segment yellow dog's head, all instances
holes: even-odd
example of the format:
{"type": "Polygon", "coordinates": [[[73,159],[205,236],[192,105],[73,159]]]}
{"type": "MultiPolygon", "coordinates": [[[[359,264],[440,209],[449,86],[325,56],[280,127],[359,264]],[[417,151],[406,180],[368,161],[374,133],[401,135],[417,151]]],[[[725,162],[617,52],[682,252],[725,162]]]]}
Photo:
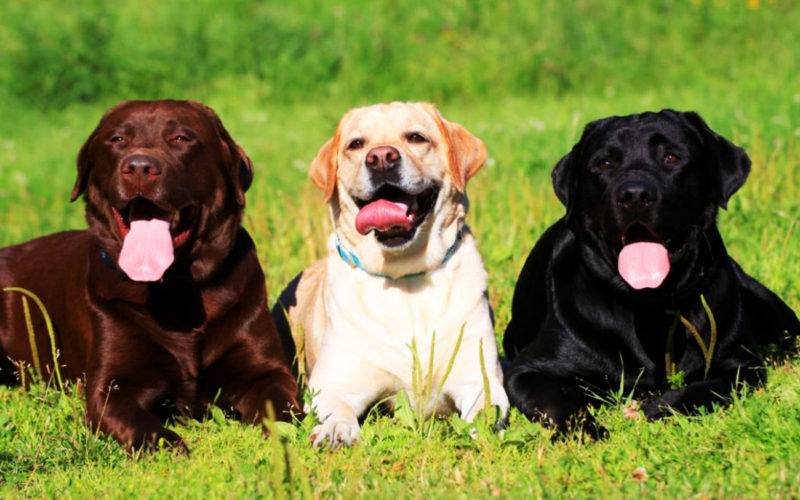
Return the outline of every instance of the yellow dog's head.
{"type": "Polygon", "coordinates": [[[487,156],[485,145],[460,125],[445,120],[433,104],[394,102],[349,110],[342,118],[333,137],[324,144],[311,164],[311,177],[314,183],[323,190],[329,203],[335,231],[344,246],[356,254],[365,269],[394,277],[405,274],[425,271],[438,266],[457,236],[467,211],[465,188],[467,180],[481,168],[487,156]]]}

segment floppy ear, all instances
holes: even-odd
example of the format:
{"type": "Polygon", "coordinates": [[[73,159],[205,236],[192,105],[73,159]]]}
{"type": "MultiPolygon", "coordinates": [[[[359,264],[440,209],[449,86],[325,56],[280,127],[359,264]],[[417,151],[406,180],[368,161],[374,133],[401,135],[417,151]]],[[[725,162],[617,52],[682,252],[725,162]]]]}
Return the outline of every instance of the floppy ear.
{"type": "Polygon", "coordinates": [[[231,139],[229,146],[233,151],[233,164],[237,166],[233,177],[236,184],[237,194],[237,202],[240,206],[244,206],[245,202],[244,193],[248,190],[252,183],[253,177],[253,169],[252,162],[243,149],[231,139]]]}
{"type": "Polygon", "coordinates": [[[338,150],[338,130],[336,135],[325,142],[320,148],[316,156],[311,162],[309,174],[313,183],[325,193],[325,201],[328,202],[333,194],[336,183],[337,167],[336,151],[338,150]]]}
{"type": "Polygon", "coordinates": [[[83,144],[79,152],[77,159],[77,175],[73,189],[70,196],[70,202],[73,202],[86,191],[88,180],[92,166],[90,162],[89,151],[103,123],[110,114],[117,109],[125,106],[131,101],[122,101],[111,108],[103,115],[95,128],[83,144]]]}
{"type": "Polygon", "coordinates": [[[450,145],[449,146],[450,153],[449,155],[451,171],[453,175],[455,185],[460,191],[464,191],[467,180],[480,170],[486,161],[487,155],[487,150],[484,144],[481,140],[474,136],[459,124],[445,121],[449,134],[450,145]]]}
{"type": "Polygon", "coordinates": [[[577,175],[574,169],[579,168],[573,163],[577,162],[584,144],[587,139],[597,128],[602,123],[607,119],[601,119],[590,122],[584,128],[580,140],[574,145],[569,153],[561,158],[552,171],[551,176],[554,190],[557,197],[567,209],[567,216],[570,216],[570,200],[577,184],[577,175]]]}
{"type": "Polygon", "coordinates": [[[312,182],[319,188],[324,191],[326,203],[330,201],[335,189],[337,179],[338,163],[338,153],[341,137],[341,133],[345,122],[356,109],[351,109],[344,114],[337,125],[337,127],[333,137],[326,141],[320,148],[317,154],[311,163],[309,172],[312,182]]]}
{"type": "Polygon", "coordinates": [[[438,110],[432,103],[421,103],[424,108],[434,119],[441,134],[446,143],[449,167],[454,184],[459,191],[464,192],[466,183],[485,163],[487,156],[487,150],[483,142],[472,134],[459,124],[450,122],[443,118],[438,110]]]}
{"type": "Polygon", "coordinates": [[[233,141],[223,127],[220,132],[220,136],[231,157],[232,172],[230,172],[236,191],[236,201],[239,206],[245,206],[245,193],[252,184],[253,176],[253,169],[252,162],[243,149],[233,141]]]}
{"type": "Polygon", "coordinates": [[[562,157],[555,166],[552,171],[551,176],[554,190],[556,195],[563,205],[568,206],[570,187],[570,183],[573,157],[575,152],[576,146],[574,146],[570,153],[562,157]]]}
{"type": "Polygon", "coordinates": [[[705,150],[705,155],[709,171],[713,201],[722,208],[726,208],[728,200],[745,182],[749,174],[751,166],[751,160],[744,149],[735,145],[723,137],[712,131],[700,115],[694,112],[684,112],[680,114],[692,125],[697,129],[702,137],[705,150]]]}
{"type": "Polygon", "coordinates": [[[84,143],[79,152],[77,159],[77,175],[73,189],[70,196],[70,202],[74,202],[86,189],[89,175],[91,169],[91,165],[89,161],[89,149],[96,136],[96,133],[99,127],[99,125],[84,143]]]}
{"type": "Polygon", "coordinates": [[[197,101],[188,101],[192,106],[204,112],[213,125],[222,144],[230,157],[230,163],[231,169],[230,176],[233,181],[236,191],[236,200],[239,206],[245,206],[245,198],[244,194],[252,183],[253,177],[253,171],[252,162],[245,152],[233,139],[223,125],[220,119],[213,109],[197,101]]]}

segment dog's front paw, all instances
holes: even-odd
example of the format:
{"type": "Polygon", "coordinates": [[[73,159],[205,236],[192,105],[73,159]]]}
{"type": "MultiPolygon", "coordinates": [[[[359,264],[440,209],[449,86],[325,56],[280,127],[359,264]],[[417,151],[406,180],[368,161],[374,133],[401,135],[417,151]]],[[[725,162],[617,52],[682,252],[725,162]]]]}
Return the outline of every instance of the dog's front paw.
{"type": "Polygon", "coordinates": [[[189,450],[181,437],[174,432],[165,428],[157,430],[147,435],[137,442],[132,442],[126,443],[126,450],[131,453],[139,451],[150,452],[155,452],[164,449],[168,449],[180,454],[185,455],[189,455],[189,450]]]}
{"type": "Polygon", "coordinates": [[[643,412],[648,421],[655,421],[680,412],[675,406],[675,403],[670,398],[662,396],[660,397],[655,397],[645,403],[642,407],[643,412]]]}
{"type": "Polygon", "coordinates": [[[322,445],[327,441],[330,448],[337,448],[343,445],[350,446],[357,444],[360,431],[358,423],[354,421],[332,420],[329,419],[313,429],[310,439],[314,447],[318,447],[322,445]]]}
{"type": "Polygon", "coordinates": [[[685,405],[687,391],[685,387],[680,389],[670,390],[656,396],[649,400],[642,406],[642,410],[648,421],[658,420],[677,413],[681,413],[686,410],[685,405]]]}

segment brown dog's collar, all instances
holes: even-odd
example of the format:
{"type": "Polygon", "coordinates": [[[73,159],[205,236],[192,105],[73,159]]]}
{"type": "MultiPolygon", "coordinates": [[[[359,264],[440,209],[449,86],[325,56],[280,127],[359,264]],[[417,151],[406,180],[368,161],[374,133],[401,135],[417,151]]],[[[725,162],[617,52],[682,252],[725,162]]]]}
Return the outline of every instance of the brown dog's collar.
{"type": "Polygon", "coordinates": [[[117,268],[116,266],[110,258],[105,250],[101,250],[100,256],[102,261],[112,270],[116,270],[117,268]]]}

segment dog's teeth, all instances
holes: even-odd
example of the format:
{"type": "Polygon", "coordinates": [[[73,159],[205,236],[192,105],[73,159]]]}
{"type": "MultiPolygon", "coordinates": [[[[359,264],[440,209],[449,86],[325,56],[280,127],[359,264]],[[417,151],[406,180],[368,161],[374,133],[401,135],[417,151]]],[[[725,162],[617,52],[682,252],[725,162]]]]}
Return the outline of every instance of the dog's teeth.
{"type": "Polygon", "coordinates": [[[177,224],[180,220],[180,211],[175,211],[173,215],[173,222],[177,224]]]}

